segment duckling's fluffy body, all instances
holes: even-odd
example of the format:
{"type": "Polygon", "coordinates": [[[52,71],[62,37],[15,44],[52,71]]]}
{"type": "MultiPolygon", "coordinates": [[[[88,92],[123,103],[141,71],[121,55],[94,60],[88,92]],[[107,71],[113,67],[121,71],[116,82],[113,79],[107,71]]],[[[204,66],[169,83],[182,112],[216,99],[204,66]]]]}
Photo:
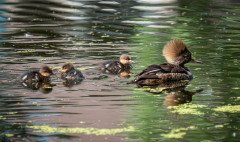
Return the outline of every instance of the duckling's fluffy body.
{"type": "Polygon", "coordinates": [[[65,80],[79,80],[84,79],[84,77],[82,73],[80,73],[82,72],[76,69],[73,69],[65,73],[63,73],[61,74],[61,78],[65,80]]]}
{"type": "Polygon", "coordinates": [[[39,82],[46,82],[50,81],[50,77],[53,73],[51,69],[47,66],[43,66],[39,71],[35,70],[36,71],[31,71],[26,73],[21,76],[21,82],[28,83],[28,84],[39,82]]]}
{"type": "Polygon", "coordinates": [[[100,69],[104,72],[112,74],[120,74],[122,72],[126,71],[130,71],[132,69],[131,62],[132,62],[130,56],[124,54],[120,56],[119,61],[108,61],[100,65],[100,69]]]}
{"type": "Polygon", "coordinates": [[[75,69],[73,65],[69,63],[65,64],[62,66],[61,74],[61,78],[64,80],[75,80],[75,81],[84,79],[84,77],[80,70],[76,69],[75,69]]]}

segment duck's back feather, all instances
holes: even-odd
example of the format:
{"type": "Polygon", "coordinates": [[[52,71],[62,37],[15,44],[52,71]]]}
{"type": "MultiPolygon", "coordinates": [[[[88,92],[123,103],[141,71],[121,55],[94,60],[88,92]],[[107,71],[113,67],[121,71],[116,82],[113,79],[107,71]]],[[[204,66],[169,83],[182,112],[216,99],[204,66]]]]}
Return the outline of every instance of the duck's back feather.
{"type": "Polygon", "coordinates": [[[165,64],[162,64],[158,65],[151,65],[144,70],[135,77],[137,78],[133,81],[140,86],[154,86],[158,85],[162,83],[165,83],[173,81],[187,80],[191,80],[191,76],[188,74],[189,70],[185,67],[177,66],[178,65],[165,64]]]}

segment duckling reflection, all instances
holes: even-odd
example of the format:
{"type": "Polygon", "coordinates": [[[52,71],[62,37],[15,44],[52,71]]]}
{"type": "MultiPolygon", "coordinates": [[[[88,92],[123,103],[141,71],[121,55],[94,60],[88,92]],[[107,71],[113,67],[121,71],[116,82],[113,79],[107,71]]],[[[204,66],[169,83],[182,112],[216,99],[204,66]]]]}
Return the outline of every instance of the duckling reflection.
{"type": "Polygon", "coordinates": [[[114,75],[118,75],[122,78],[129,78],[131,73],[132,72],[130,72],[132,68],[131,63],[134,61],[132,61],[130,56],[125,54],[124,54],[120,56],[119,61],[108,61],[102,64],[101,64],[99,69],[100,69],[102,73],[105,73],[114,75]]]}
{"type": "Polygon", "coordinates": [[[123,71],[119,73],[119,77],[125,79],[132,77],[131,76],[131,72],[129,71],[123,71]]]}
{"type": "Polygon", "coordinates": [[[26,88],[33,90],[38,90],[44,94],[48,94],[48,93],[52,92],[53,88],[55,85],[50,83],[51,82],[38,82],[30,83],[22,82],[22,86],[24,86],[26,88]]]}
{"type": "Polygon", "coordinates": [[[60,71],[61,73],[61,79],[64,80],[63,84],[65,87],[69,87],[69,88],[74,86],[75,85],[79,84],[83,81],[84,77],[80,70],[74,68],[73,64],[69,63],[67,63],[63,65],[60,71]]]}
{"type": "Polygon", "coordinates": [[[81,82],[84,80],[82,79],[80,80],[64,80],[63,83],[64,86],[70,88],[74,86],[74,85],[78,85],[82,83],[81,82]]]}
{"type": "Polygon", "coordinates": [[[193,91],[189,91],[185,90],[185,87],[177,87],[179,88],[170,89],[165,91],[166,95],[167,94],[164,101],[164,105],[168,107],[171,106],[176,106],[182,104],[191,102],[192,100],[193,95],[195,95],[201,92],[202,91],[204,90],[202,89],[201,89],[193,91]]]}

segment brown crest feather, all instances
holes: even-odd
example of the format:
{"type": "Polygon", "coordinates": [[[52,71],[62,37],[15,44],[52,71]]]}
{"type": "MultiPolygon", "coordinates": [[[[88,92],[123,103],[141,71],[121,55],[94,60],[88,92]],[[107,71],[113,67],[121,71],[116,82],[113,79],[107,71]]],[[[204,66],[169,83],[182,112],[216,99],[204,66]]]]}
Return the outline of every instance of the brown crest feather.
{"type": "Polygon", "coordinates": [[[175,62],[176,58],[180,56],[186,49],[186,46],[182,40],[178,39],[175,39],[170,41],[164,46],[163,51],[163,55],[167,61],[169,63],[173,64],[175,62]]]}

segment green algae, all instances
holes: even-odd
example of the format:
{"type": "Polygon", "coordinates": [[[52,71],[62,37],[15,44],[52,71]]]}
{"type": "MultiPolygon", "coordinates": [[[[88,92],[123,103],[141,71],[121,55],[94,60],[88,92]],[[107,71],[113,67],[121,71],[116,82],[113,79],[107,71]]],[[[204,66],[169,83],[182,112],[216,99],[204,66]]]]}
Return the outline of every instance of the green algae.
{"type": "Polygon", "coordinates": [[[16,52],[19,53],[24,53],[22,54],[33,53],[37,51],[33,49],[32,49],[27,49],[23,50],[20,50],[16,52]]]}
{"type": "Polygon", "coordinates": [[[7,137],[13,137],[14,135],[15,134],[8,133],[4,135],[7,137]]]}
{"type": "Polygon", "coordinates": [[[119,133],[128,132],[134,132],[135,130],[135,128],[131,126],[123,128],[104,129],[94,128],[83,128],[79,127],[71,128],[63,128],[51,127],[47,125],[36,125],[34,126],[26,126],[29,128],[36,130],[36,132],[51,133],[67,133],[78,134],[95,135],[114,135],[119,133]]]}
{"type": "MultiPolygon", "coordinates": [[[[82,71],[83,70],[87,70],[97,68],[95,67],[89,66],[91,67],[81,67],[75,68],[82,71]]],[[[59,70],[63,67],[59,66],[53,66],[52,69],[55,70],[59,70]]],[[[73,62],[70,63],[75,64],[73,62]]]]}
{"type": "Polygon", "coordinates": [[[87,70],[97,68],[95,67],[81,67],[76,69],[80,70],[87,70]]]}
{"type": "Polygon", "coordinates": [[[219,125],[215,125],[214,128],[224,128],[224,125],[220,124],[219,125]]]}
{"type": "Polygon", "coordinates": [[[161,134],[162,137],[167,138],[180,139],[184,137],[187,133],[188,130],[193,130],[198,129],[194,126],[190,126],[185,128],[180,128],[172,129],[169,133],[163,134],[161,134]]]}
{"type": "Polygon", "coordinates": [[[6,118],[4,116],[0,116],[0,120],[5,120],[6,118]]]}
{"type": "Polygon", "coordinates": [[[240,105],[227,105],[221,106],[214,108],[211,109],[204,105],[194,104],[190,103],[186,103],[178,106],[174,106],[168,107],[170,109],[172,113],[183,114],[188,114],[200,116],[204,115],[206,112],[209,113],[211,112],[212,115],[218,115],[217,113],[223,112],[230,113],[240,113],[240,105]]]}
{"type": "Polygon", "coordinates": [[[203,105],[188,103],[184,104],[177,106],[172,106],[167,108],[171,109],[171,111],[172,113],[185,114],[197,115],[198,116],[204,115],[204,111],[203,113],[202,109],[206,109],[208,107],[204,105],[203,105]]]}
{"type": "Polygon", "coordinates": [[[140,88],[136,88],[133,90],[138,91],[143,91],[152,93],[157,94],[165,92],[163,91],[167,89],[163,87],[150,88],[152,87],[145,86],[140,88]]]}
{"type": "Polygon", "coordinates": [[[234,87],[231,89],[235,90],[239,90],[240,88],[238,87],[234,87]]]}
{"type": "Polygon", "coordinates": [[[234,100],[236,101],[240,101],[240,97],[235,97],[234,100]]]}
{"type": "Polygon", "coordinates": [[[240,97],[237,97],[236,100],[239,101],[240,101],[240,97]]]}
{"type": "Polygon", "coordinates": [[[226,105],[224,106],[220,106],[216,108],[212,109],[217,112],[222,112],[235,113],[239,113],[240,111],[240,105],[226,105]]]}
{"type": "Polygon", "coordinates": [[[17,112],[9,112],[6,114],[12,115],[17,114],[17,112]]]}

